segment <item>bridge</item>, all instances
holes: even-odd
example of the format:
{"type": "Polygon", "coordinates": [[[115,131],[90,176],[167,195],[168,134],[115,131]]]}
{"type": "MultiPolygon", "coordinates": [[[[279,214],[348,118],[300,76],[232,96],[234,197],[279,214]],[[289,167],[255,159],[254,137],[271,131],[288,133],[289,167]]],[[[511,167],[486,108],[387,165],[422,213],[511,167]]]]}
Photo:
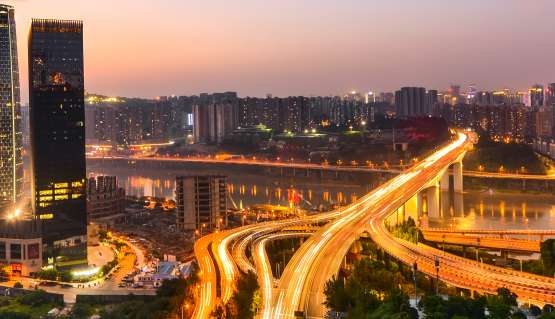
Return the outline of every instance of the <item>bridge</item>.
{"type": "MultiPolygon", "coordinates": [[[[352,165],[350,163],[337,165],[309,163],[298,161],[274,161],[244,158],[220,159],[212,157],[189,157],[155,156],[94,156],[88,155],[87,160],[107,161],[146,162],[191,163],[219,165],[247,166],[291,169],[293,174],[310,171],[360,172],[367,172],[397,174],[410,167],[409,165],[380,165],[369,162],[365,165],[360,164],[352,165]]],[[[462,175],[470,177],[505,180],[555,181],[555,174],[548,175],[528,174],[498,173],[465,170],[462,175]]],[[[415,160],[415,165],[419,162],[415,160]]]]}

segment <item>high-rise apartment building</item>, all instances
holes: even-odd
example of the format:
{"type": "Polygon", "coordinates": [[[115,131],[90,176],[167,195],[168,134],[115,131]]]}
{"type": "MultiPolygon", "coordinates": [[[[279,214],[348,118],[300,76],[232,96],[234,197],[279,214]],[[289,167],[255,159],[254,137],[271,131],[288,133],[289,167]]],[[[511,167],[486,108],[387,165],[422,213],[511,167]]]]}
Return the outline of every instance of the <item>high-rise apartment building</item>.
{"type": "Polygon", "coordinates": [[[530,88],[529,90],[530,102],[530,106],[536,109],[544,105],[544,89],[542,85],[537,84],[530,88]]]}
{"type": "MultiPolygon", "coordinates": [[[[431,114],[431,108],[428,102],[428,99],[426,89],[422,87],[404,87],[395,92],[395,103],[396,107],[397,117],[402,118],[419,116],[423,116],[431,114]]],[[[437,91],[435,91],[436,95],[437,97],[437,91]]]]}
{"type": "Polygon", "coordinates": [[[44,256],[47,261],[57,267],[73,266],[87,263],[87,220],[85,184],[86,180],[85,151],[84,72],[83,61],[83,23],[78,21],[33,19],[29,39],[29,72],[30,124],[33,178],[33,207],[35,217],[42,220],[44,256]]]}
{"type": "Polygon", "coordinates": [[[549,83],[547,87],[545,96],[546,98],[546,105],[548,106],[555,107],[555,83],[549,83]]]}
{"type": "Polygon", "coordinates": [[[126,200],[125,195],[125,189],[118,187],[116,176],[98,176],[96,177],[90,177],[87,181],[87,208],[89,220],[99,224],[112,226],[118,223],[125,221],[125,204],[126,200]]]}
{"type": "Polygon", "coordinates": [[[180,231],[211,231],[220,226],[227,210],[227,194],[226,177],[222,176],[208,175],[203,175],[197,176],[191,175],[189,176],[180,176],[176,178],[176,191],[175,189],[177,208],[177,229],[180,231]]]}
{"type": "Polygon", "coordinates": [[[216,93],[211,95],[205,94],[201,94],[198,102],[193,105],[194,129],[194,137],[196,142],[207,143],[222,143],[226,137],[230,135],[237,126],[237,107],[238,101],[236,92],[228,92],[224,93],[216,93]]]}
{"type": "Polygon", "coordinates": [[[21,198],[23,179],[22,150],[22,141],[19,80],[17,49],[16,33],[13,7],[5,5],[0,5],[0,214],[4,214],[6,210],[15,208],[21,198]]]}

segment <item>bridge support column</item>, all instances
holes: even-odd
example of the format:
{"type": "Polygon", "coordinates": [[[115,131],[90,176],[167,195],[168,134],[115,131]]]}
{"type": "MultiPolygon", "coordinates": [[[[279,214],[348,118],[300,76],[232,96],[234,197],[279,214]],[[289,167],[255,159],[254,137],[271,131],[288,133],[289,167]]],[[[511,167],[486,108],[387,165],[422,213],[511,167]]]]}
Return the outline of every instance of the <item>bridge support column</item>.
{"type": "Polygon", "coordinates": [[[440,182],[440,187],[441,191],[445,191],[445,192],[449,191],[450,187],[450,178],[449,173],[447,170],[442,176],[440,182]]]}
{"type": "Polygon", "coordinates": [[[427,189],[427,208],[428,216],[431,217],[438,217],[440,216],[439,197],[439,187],[435,186],[434,186],[427,189]]]}
{"type": "Polygon", "coordinates": [[[454,196],[454,212],[455,216],[459,216],[463,217],[465,216],[464,207],[464,203],[463,194],[461,193],[455,193],[454,196]]]}
{"type": "Polygon", "coordinates": [[[423,197],[422,192],[418,192],[416,198],[417,215],[418,217],[422,217],[423,215],[423,197]]]}
{"type": "Polygon", "coordinates": [[[463,191],[463,168],[462,161],[453,164],[454,187],[454,191],[457,193],[462,193],[463,191]]]}

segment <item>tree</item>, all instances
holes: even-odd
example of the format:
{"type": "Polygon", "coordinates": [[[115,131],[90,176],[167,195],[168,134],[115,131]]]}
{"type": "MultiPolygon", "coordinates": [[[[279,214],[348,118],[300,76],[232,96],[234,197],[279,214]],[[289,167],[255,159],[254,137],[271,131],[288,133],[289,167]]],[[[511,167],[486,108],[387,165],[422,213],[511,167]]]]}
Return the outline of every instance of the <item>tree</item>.
{"type": "Polygon", "coordinates": [[[512,314],[511,319],[527,319],[527,317],[525,313],[519,310],[517,311],[516,312],[512,314]]]}
{"type": "Polygon", "coordinates": [[[335,276],[326,282],[324,289],[324,293],[326,298],[323,304],[328,308],[338,312],[346,312],[348,308],[349,300],[349,296],[347,296],[345,289],[344,280],[341,278],[336,278],[335,276]]]}
{"type": "Polygon", "coordinates": [[[89,318],[94,312],[94,308],[90,305],[89,304],[80,302],[81,303],[76,303],[73,307],[71,313],[71,318],[78,319],[82,319],[89,318]]]}
{"type": "Polygon", "coordinates": [[[237,283],[237,289],[232,298],[232,302],[235,309],[230,310],[233,312],[236,311],[236,318],[241,319],[248,319],[253,318],[257,310],[258,305],[256,299],[260,302],[259,298],[255,298],[259,287],[256,275],[252,272],[250,270],[247,274],[240,277],[237,283]]]}
{"type": "Polygon", "coordinates": [[[513,307],[517,307],[517,296],[509,290],[505,288],[498,288],[496,296],[489,296],[487,299],[487,308],[489,312],[488,319],[509,319],[513,312],[513,307]]]}
{"type": "Polygon", "coordinates": [[[0,311],[0,319],[30,319],[32,315],[28,314],[19,312],[11,311],[0,311]]]}
{"type": "Polygon", "coordinates": [[[16,288],[21,288],[19,289],[23,288],[23,286],[21,282],[16,282],[13,287],[16,288]]]}
{"type": "Polygon", "coordinates": [[[448,319],[447,313],[445,305],[445,301],[440,296],[433,294],[435,295],[430,295],[426,296],[420,300],[418,307],[422,310],[425,315],[425,318],[436,319],[448,319]]]}
{"type": "Polygon", "coordinates": [[[36,290],[17,298],[19,299],[18,300],[21,304],[26,305],[33,307],[37,307],[42,305],[51,303],[52,302],[52,298],[50,296],[46,291],[42,290],[36,290]]]}
{"type": "Polygon", "coordinates": [[[552,275],[555,269],[555,239],[547,239],[541,243],[540,249],[541,255],[541,260],[544,267],[544,275],[552,275]]]}
{"type": "Polygon", "coordinates": [[[550,314],[554,312],[554,310],[555,310],[553,305],[549,304],[545,304],[542,309],[542,313],[546,314],[550,314]]]}

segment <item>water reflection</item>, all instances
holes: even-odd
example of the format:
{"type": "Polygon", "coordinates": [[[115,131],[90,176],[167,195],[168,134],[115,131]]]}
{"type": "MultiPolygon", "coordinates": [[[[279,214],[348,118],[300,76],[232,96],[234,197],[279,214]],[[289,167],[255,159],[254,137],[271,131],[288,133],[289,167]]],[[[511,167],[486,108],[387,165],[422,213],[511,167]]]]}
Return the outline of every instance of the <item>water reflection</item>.
{"type": "MultiPolygon", "coordinates": [[[[430,227],[456,227],[462,229],[555,229],[555,196],[542,195],[506,194],[495,192],[468,192],[463,195],[449,196],[445,193],[440,194],[441,207],[439,216],[430,216],[430,227]]],[[[354,202],[364,194],[371,190],[369,185],[350,185],[340,181],[322,183],[317,180],[312,181],[308,180],[299,181],[292,178],[285,178],[239,174],[231,171],[228,177],[228,191],[230,195],[230,206],[243,207],[255,204],[277,204],[287,206],[292,202],[303,208],[318,208],[321,204],[325,209],[331,204],[348,204],[354,202]]],[[[95,167],[88,173],[99,175],[117,175],[120,186],[125,188],[127,194],[138,196],[149,196],[174,198],[175,176],[182,175],[184,171],[160,170],[139,170],[132,168],[95,167]]],[[[416,203],[409,202],[406,206],[407,216],[415,214],[416,203]]],[[[197,170],[196,174],[211,173],[210,171],[197,170]]]]}
{"type": "Polygon", "coordinates": [[[491,192],[470,192],[463,195],[455,196],[442,193],[440,216],[430,219],[430,227],[455,227],[462,229],[554,229],[555,225],[555,196],[545,195],[507,194],[491,192]]]}
{"type": "MultiPolygon", "coordinates": [[[[317,181],[297,181],[290,178],[239,175],[231,173],[228,177],[227,189],[230,196],[230,205],[238,207],[256,204],[295,205],[306,209],[311,208],[328,207],[333,204],[345,205],[354,202],[363,194],[371,190],[369,186],[357,185],[347,185],[331,183],[322,184],[317,181]]],[[[127,194],[135,196],[148,196],[174,198],[175,182],[175,177],[182,172],[155,171],[114,168],[93,168],[88,173],[92,175],[117,175],[119,185],[125,189],[127,194]]],[[[209,172],[196,171],[200,174],[209,172]]]]}

